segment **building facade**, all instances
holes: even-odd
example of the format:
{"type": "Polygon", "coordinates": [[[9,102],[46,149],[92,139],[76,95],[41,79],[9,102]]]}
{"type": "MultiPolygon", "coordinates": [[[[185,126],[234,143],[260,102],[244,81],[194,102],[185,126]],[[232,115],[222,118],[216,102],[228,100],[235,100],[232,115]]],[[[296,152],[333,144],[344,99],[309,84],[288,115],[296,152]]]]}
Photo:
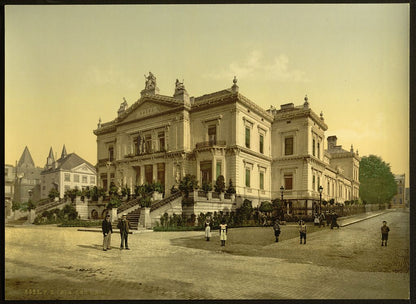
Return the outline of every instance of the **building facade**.
{"type": "Polygon", "coordinates": [[[273,108],[265,110],[241,94],[235,77],[231,88],[198,97],[189,97],[184,85],[177,80],[173,96],[160,95],[154,75],[150,73],[146,80],[145,89],[141,91],[141,97],[129,108],[125,100],[121,105],[114,120],[104,123],[100,121],[94,133],[97,137],[97,160],[98,185],[108,190],[109,184],[113,182],[120,187],[126,185],[131,188],[137,185],[159,181],[164,185],[167,193],[172,186],[177,186],[182,177],[187,174],[195,175],[201,186],[204,182],[214,184],[219,175],[223,175],[227,184],[231,178],[236,190],[237,203],[241,203],[245,199],[251,200],[254,207],[261,202],[279,198],[281,194],[280,187],[284,186],[284,197],[292,204],[302,208],[312,208],[312,204],[319,200],[319,185],[325,188],[327,181],[336,191],[324,190],[324,198],[334,197],[341,203],[348,199],[358,198],[358,174],[354,180],[359,160],[358,153],[330,149],[324,150],[325,132],[327,128],[322,115],[318,116],[310,109],[307,97],[304,104],[296,107],[292,104],[282,105],[280,110],[273,108]]]}
{"type": "Polygon", "coordinates": [[[19,160],[16,164],[15,171],[14,196],[14,201],[21,203],[27,202],[30,199],[35,202],[40,199],[40,173],[42,170],[42,168],[36,167],[29,151],[28,147],[25,148],[19,160]]]}
{"type": "Polygon", "coordinates": [[[391,208],[405,208],[406,206],[406,195],[405,178],[405,174],[400,174],[398,175],[394,175],[396,184],[397,186],[397,194],[392,198],[391,203],[391,208]]]}
{"type": "Polygon", "coordinates": [[[48,158],[44,169],[41,173],[41,198],[43,199],[48,198],[51,189],[55,188],[59,193],[60,198],[63,198],[66,191],[68,190],[77,188],[81,190],[87,187],[92,187],[97,185],[96,171],[95,167],[74,153],[67,154],[66,149],[64,144],[60,159],[55,160],[51,146],[48,158]]]}
{"type": "Polygon", "coordinates": [[[4,203],[5,201],[5,217],[7,217],[11,215],[12,209],[12,203],[14,195],[14,185],[16,177],[15,168],[14,166],[6,164],[5,167],[4,179],[5,187],[5,198],[4,203]]]}

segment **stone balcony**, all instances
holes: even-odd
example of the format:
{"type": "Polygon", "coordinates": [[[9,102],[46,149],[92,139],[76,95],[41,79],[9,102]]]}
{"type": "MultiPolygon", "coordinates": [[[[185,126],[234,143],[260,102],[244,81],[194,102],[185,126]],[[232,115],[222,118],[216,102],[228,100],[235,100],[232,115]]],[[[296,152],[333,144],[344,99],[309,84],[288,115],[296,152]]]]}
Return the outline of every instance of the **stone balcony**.
{"type": "Polygon", "coordinates": [[[221,147],[225,147],[226,145],[226,141],[224,140],[210,140],[212,141],[207,141],[196,143],[196,149],[207,148],[217,146],[221,147]]]}

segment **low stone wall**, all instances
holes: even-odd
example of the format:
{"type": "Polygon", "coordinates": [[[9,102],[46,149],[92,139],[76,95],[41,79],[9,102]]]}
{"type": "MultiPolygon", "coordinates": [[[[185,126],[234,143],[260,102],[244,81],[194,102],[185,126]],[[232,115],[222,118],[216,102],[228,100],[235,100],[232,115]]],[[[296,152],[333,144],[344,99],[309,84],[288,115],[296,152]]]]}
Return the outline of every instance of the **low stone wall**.
{"type": "MultiPolygon", "coordinates": [[[[179,196],[179,197],[163,206],[151,212],[149,212],[149,215],[151,223],[149,227],[153,227],[156,226],[156,222],[160,222],[160,218],[164,213],[168,213],[168,215],[172,215],[173,213],[178,214],[182,214],[182,196],[179,196]]],[[[141,214],[140,221],[142,221],[142,216],[141,214]]],[[[143,227],[143,226],[139,224],[139,226],[143,227]]]]}

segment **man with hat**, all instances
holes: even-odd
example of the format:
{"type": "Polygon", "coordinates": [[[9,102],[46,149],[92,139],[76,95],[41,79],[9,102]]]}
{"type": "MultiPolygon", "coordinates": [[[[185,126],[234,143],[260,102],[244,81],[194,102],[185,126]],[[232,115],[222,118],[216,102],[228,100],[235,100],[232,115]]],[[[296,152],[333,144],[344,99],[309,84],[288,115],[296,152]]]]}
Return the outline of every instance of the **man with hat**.
{"type": "Polygon", "coordinates": [[[110,219],[110,214],[107,214],[105,218],[102,223],[102,230],[104,238],[103,239],[103,251],[106,251],[111,249],[111,235],[113,231],[112,229],[112,225],[110,219]]]}
{"type": "Polygon", "coordinates": [[[124,244],[126,250],[130,250],[128,246],[128,236],[130,227],[130,223],[127,219],[126,216],[128,215],[124,214],[123,214],[121,219],[118,223],[117,228],[120,229],[121,242],[120,249],[120,250],[124,249],[124,244]]]}

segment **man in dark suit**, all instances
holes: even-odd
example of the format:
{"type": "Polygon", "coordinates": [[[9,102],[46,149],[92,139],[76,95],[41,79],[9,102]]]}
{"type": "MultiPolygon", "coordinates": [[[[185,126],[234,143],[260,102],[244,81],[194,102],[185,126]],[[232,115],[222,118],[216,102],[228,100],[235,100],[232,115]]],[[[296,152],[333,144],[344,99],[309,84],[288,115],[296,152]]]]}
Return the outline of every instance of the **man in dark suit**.
{"type": "Polygon", "coordinates": [[[130,226],[130,222],[127,220],[126,215],[127,214],[123,214],[122,217],[117,226],[118,229],[120,229],[121,241],[120,250],[123,249],[124,249],[124,244],[126,250],[130,250],[128,246],[128,237],[130,226]]]}
{"type": "Polygon", "coordinates": [[[109,214],[107,214],[105,219],[103,220],[102,225],[102,230],[104,238],[103,241],[103,251],[106,251],[111,249],[111,236],[112,232],[113,232],[109,214]]]}

